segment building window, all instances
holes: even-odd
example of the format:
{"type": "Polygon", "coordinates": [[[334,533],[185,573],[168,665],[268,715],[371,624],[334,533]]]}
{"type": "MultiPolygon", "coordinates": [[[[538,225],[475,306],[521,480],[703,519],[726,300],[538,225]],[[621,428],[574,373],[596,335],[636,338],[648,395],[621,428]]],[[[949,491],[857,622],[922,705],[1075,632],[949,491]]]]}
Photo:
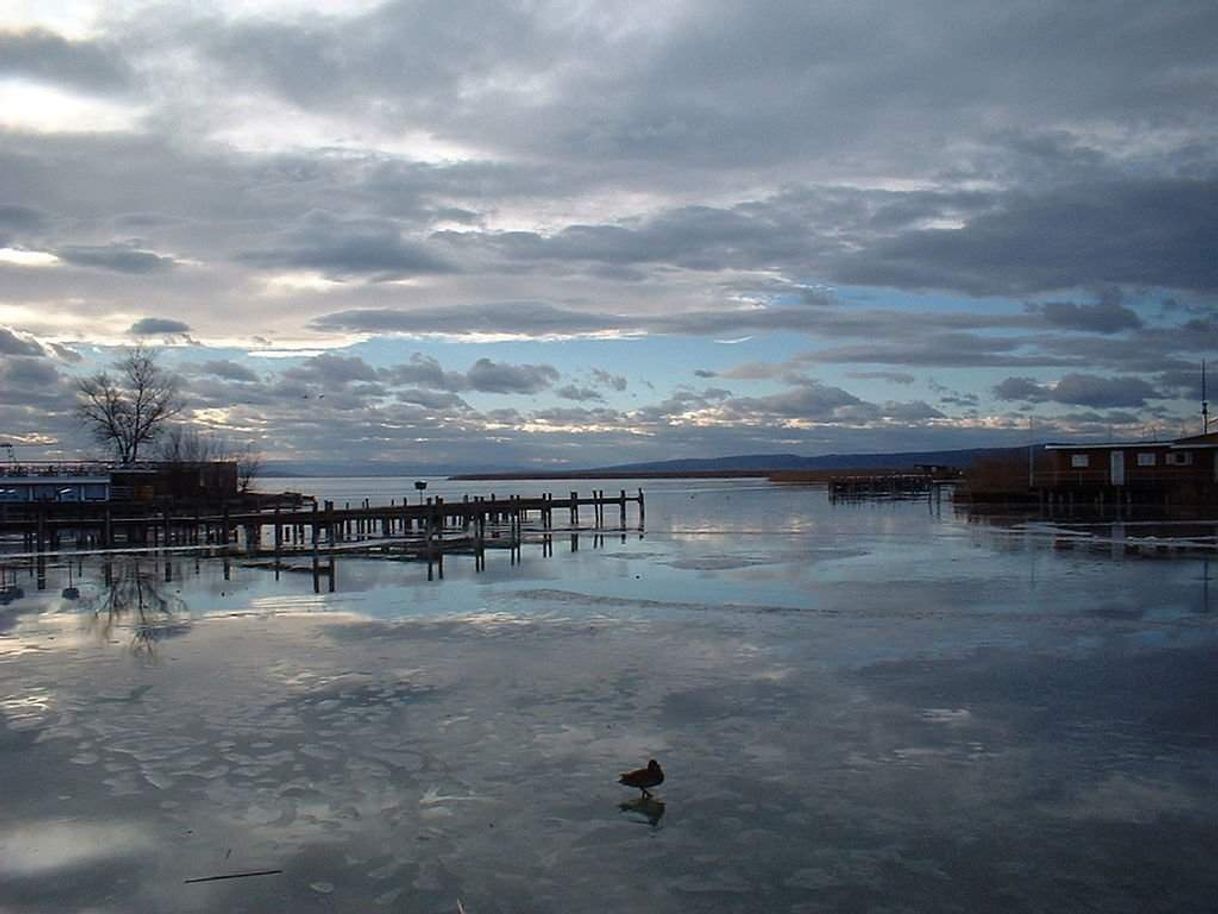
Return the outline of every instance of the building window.
{"type": "Polygon", "coordinates": [[[1073,454],[1071,457],[1071,467],[1076,469],[1087,468],[1089,465],[1089,455],[1085,454],[1073,454]]]}
{"type": "Polygon", "coordinates": [[[1157,455],[1153,452],[1141,452],[1137,454],[1137,465],[1145,467],[1150,466],[1155,466],[1157,462],[1156,457],[1157,455]]]}
{"type": "Polygon", "coordinates": [[[1175,451],[1167,454],[1167,462],[1172,465],[1179,466],[1187,466],[1192,465],[1193,459],[1193,454],[1189,451],[1175,451]]]}

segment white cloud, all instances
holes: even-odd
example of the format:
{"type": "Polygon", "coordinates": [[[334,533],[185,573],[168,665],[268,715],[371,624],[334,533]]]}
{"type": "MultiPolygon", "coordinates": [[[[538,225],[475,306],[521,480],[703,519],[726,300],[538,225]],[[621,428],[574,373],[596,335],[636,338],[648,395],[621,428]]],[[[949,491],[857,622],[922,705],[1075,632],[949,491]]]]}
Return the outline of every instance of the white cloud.
{"type": "Polygon", "coordinates": [[[57,265],[61,262],[59,257],[49,252],[9,248],[0,248],[0,263],[10,264],[15,266],[32,267],[44,267],[57,265]]]}
{"type": "Polygon", "coordinates": [[[0,80],[0,128],[42,134],[114,133],[136,131],[147,112],[143,108],[71,92],[59,88],[12,78],[0,80]]]}

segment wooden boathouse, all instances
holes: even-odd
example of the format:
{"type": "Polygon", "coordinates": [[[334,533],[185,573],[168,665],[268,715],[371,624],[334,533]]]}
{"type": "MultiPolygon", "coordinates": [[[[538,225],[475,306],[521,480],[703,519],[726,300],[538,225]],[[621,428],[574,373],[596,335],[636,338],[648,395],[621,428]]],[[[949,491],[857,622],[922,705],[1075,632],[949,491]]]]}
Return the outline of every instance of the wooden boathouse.
{"type": "Polygon", "coordinates": [[[1032,469],[1031,486],[1051,498],[1058,497],[1122,501],[1167,501],[1179,503],[1209,501],[1218,491],[1218,432],[1166,441],[1121,442],[1099,444],[1049,444],[1045,446],[1046,459],[1032,469]]]}
{"type": "Polygon", "coordinates": [[[1096,443],[1054,443],[1012,450],[1006,458],[981,461],[967,472],[960,497],[965,502],[982,503],[1003,501],[1038,502],[1046,508],[1146,506],[1185,507],[1218,502],[1218,431],[1168,440],[1096,443]]]}

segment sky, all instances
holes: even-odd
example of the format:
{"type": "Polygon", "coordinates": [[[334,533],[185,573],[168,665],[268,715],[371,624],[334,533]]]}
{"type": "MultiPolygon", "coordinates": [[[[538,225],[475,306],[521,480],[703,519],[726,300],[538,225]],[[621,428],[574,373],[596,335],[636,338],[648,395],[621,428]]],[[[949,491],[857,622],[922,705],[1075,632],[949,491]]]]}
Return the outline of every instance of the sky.
{"type": "Polygon", "coordinates": [[[1201,431],[1201,362],[1218,358],[1218,5],[1209,0],[926,0],[922,2],[539,0],[190,0],[12,0],[0,7],[0,438],[19,459],[79,457],[93,446],[74,413],[76,380],[110,366],[128,346],[145,345],[181,380],[186,421],[273,460],[559,468],[729,454],[878,452],[1175,436],[1201,431]]]}

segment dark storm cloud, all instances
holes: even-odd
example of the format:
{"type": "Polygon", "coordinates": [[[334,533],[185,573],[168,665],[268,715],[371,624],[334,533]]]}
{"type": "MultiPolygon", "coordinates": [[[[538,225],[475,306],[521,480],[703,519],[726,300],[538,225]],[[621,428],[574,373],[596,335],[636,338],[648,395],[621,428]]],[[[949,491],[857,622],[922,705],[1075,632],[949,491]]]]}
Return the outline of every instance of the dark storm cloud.
{"type": "Polygon", "coordinates": [[[403,402],[418,405],[430,409],[445,409],[466,408],[468,404],[457,394],[438,391],[413,388],[397,391],[395,396],[403,402]]]}
{"type": "MultiPolygon", "coordinates": [[[[837,281],[918,289],[952,289],[980,295],[1027,294],[1081,285],[1122,284],[1204,291],[1218,291],[1218,260],[1211,255],[1218,236],[1218,180],[1132,179],[1062,187],[1047,195],[1012,195],[999,210],[976,217],[962,228],[915,231],[884,240],[839,260],[831,269],[837,281]]],[[[1078,318],[1092,315],[1059,312],[1057,316],[1078,318]]]]}
{"type": "Polygon", "coordinates": [[[71,245],[59,248],[54,252],[60,259],[73,265],[91,267],[131,274],[144,274],[168,270],[174,267],[175,262],[173,258],[125,244],[111,244],[107,245],[71,245]]]}
{"type": "Polygon", "coordinates": [[[18,76],[95,93],[124,88],[130,79],[129,69],[114,47],[85,41],[70,41],[53,32],[43,29],[33,29],[26,31],[0,31],[0,76],[18,76]]]}
{"type": "Polygon", "coordinates": [[[694,411],[705,410],[717,406],[732,396],[732,391],[722,388],[706,388],[698,390],[687,387],[678,387],[672,394],[659,402],[642,407],[634,412],[635,419],[644,423],[655,422],[665,422],[673,416],[678,416],[694,411]]]}
{"type": "MultiPolygon", "coordinates": [[[[434,238],[460,257],[490,256],[537,271],[552,263],[582,263],[595,276],[606,266],[668,266],[711,272],[738,269],[821,273],[839,281],[919,290],[946,289],[981,295],[1028,294],[1073,287],[1118,284],[1202,290],[1218,289],[1218,268],[1207,252],[1218,231],[1218,181],[1195,178],[1125,178],[1060,185],[1039,194],[1016,190],[983,194],[820,190],[789,191],[729,208],[690,206],[663,211],[645,220],[611,224],[570,225],[548,236],[533,232],[438,233],[434,238]],[[959,229],[927,228],[919,223],[948,218],[962,220],[959,229]]],[[[1042,311],[1051,324],[1112,332],[1136,325],[1136,317],[1119,305],[1071,307],[1061,302],[1042,311]]],[[[809,299],[823,304],[823,293],[809,299]]]]}
{"type": "Polygon", "coordinates": [[[869,418],[875,409],[856,396],[842,389],[819,381],[809,379],[798,386],[776,394],[758,397],[742,397],[726,399],[719,407],[724,417],[734,421],[750,422],[781,420],[797,420],[820,421],[840,419],[852,410],[866,409],[869,418]]]}
{"type": "Polygon", "coordinates": [[[451,391],[462,390],[468,386],[465,378],[461,373],[445,371],[436,358],[414,353],[408,362],[396,365],[386,371],[386,375],[394,384],[416,385],[434,390],[451,391]]]}
{"type": "Polygon", "coordinates": [[[1037,382],[1032,378],[1022,377],[1008,377],[994,387],[993,391],[996,397],[1003,400],[1015,400],[1042,401],[1047,399],[1049,391],[1048,387],[1037,382]]]}
{"type": "Polygon", "coordinates": [[[994,387],[994,395],[1002,400],[1021,400],[1029,402],[1052,402],[1097,408],[1133,408],[1145,406],[1148,399],[1162,398],[1163,394],[1152,385],[1139,378],[1104,377],[1072,373],[1064,376],[1055,384],[1043,384],[1027,377],[1009,377],[994,387]]]}
{"type": "MultiPolygon", "coordinates": [[[[1202,380],[1200,366],[1189,365],[1188,367],[1166,371],[1158,375],[1157,382],[1159,388],[1180,398],[1199,402],[1203,397],[1202,380]]],[[[1211,395],[1218,390],[1218,363],[1214,363],[1210,373],[1207,376],[1205,395],[1211,395]]]]}
{"type": "Polygon", "coordinates": [[[16,232],[25,233],[42,228],[47,222],[47,215],[39,209],[33,207],[11,204],[0,205],[0,243],[5,242],[11,233],[16,232]]]}
{"type": "Polygon", "coordinates": [[[840,6],[774,0],[757,4],[707,2],[646,12],[624,8],[608,14],[612,29],[585,15],[556,18],[548,5],[387,3],[353,16],[188,21],[171,31],[199,47],[211,66],[244,88],[270,92],[307,111],[352,112],[378,123],[426,122],[450,137],[549,159],[642,163],[653,173],[664,166],[702,169],[760,166],[833,154],[865,166],[900,149],[915,167],[940,149],[943,139],[997,111],[996,123],[1071,123],[1084,115],[1130,122],[1135,111],[1179,119],[1209,103],[1215,14],[1208,5],[1187,2],[1083,4],[929,2],[905,9],[875,0],[840,6]]]}
{"type": "Polygon", "coordinates": [[[1048,356],[1035,351],[1036,340],[984,336],[964,333],[933,333],[905,342],[878,342],[828,348],[809,355],[807,360],[830,363],[865,363],[923,367],[994,367],[1075,365],[1079,359],[1060,356],[1048,356]]]}
{"type": "Polygon", "coordinates": [[[889,325],[904,335],[940,330],[1027,327],[1034,322],[1029,316],[986,313],[969,314],[924,312],[912,319],[910,313],[877,309],[840,310],[805,307],[741,307],[670,314],[626,314],[587,312],[530,302],[501,302],[409,310],[363,309],[335,312],[314,319],[315,329],[378,333],[433,334],[508,333],[532,336],[619,333],[624,334],[647,333],[708,336],[754,332],[802,332],[829,337],[883,337],[889,325]]]}
{"type": "MultiPolygon", "coordinates": [[[[569,226],[551,235],[526,232],[439,234],[436,239],[467,255],[478,252],[539,269],[556,262],[614,265],[666,265],[707,272],[734,269],[821,273],[839,281],[921,290],[946,289],[981,295],[1027,294],[1072,287],[1117,284],[1203,290],[1218,289],[1218,267],[1207,253],[1218,232],[1218,181],[1195,178],[1125,178],[1060,185],[1040,194],[1015,190],[983,195],[840,191],[787,192],[727,209],[703,206],[678,208],[635,223],[569,226]],[[919,221],[962,217],[961,228],[924,228],[919,221]]],[[[1119,305],[1076,306],[1061,303],[1042,312],[1051,324],[1110,332],[1136,325],[1137,317],[1119,305]]]]}
{"type": "Polygon", "coordinates": [[[1139,378],[1108,378],[1079,374],[1065,375],[1053,388],[1053,399],[1059,402],[1099,408],[1138,407],[1145,405],[1147,399],[1159,398],[1162,394],[1149,383],[1139,378]]]}
{"type": "Polygon", "coordinates": [[[719,372],[705,372],[706,375],[731,379],[746,380],[758,380],[782,377],[791,373],[797,367],[791,362],[777,363],[755,362],[747,362],[719,372]]]}
{"type": "Polygon", "coordinates": [[[30,391],[58,387],[63,381],[62,376],[51,362],[41,359],[19,358],[9,358],[4,361],[4,377],[6,382],[14,387],[30,391]]]}
{"type": "Polygon", "coordinates": [[[464,401],[453,395],[465,391],[502,394],[533,394],[552,386],[559,378],[559,372],[553,366],[542,364],[513,364],[482,358],[475,361],[466,372],[444,370],[435,358],[416,353],[406,362],[383,368],[374,367],[360,357],[326,353],[303,360],[300,364],[284,369],[273,386],[283,397],[306,397],[348,395],[364,400],[393,395],[404,402],[416,403],[430,407],[463,405],[464,401]]]}
{"type": "Polygon", "coordinates": [[[69,347],[56,343],[50,343],[49,348],[58,358],[67,363],[72,364],[76,364],[81,362],[83,358],[79,353],[69,347]]]}
{"type": "Polygon", "coordinates": [[[584,387],[580,387],[574,384],[568,384],[554,390],[555,395],[561,398],[576,401],[603,401],[604,397],[600,392],[592,388],[584,387]]]}
{"type": "Polygon", "coordinates": [[[295,20],[245,19],[223,23],[212,21],[194,24],[200,44],[218,66],[240,74],[244,83],[264,87],[303,107],[352,111],[390,123],[421,114],[442,120],[463,114],[470,106],[464,100],[481,81],[516,75],[519,79],[544,70],[564,52],[550,33],[552,26],[526,8],[508,4],[485,2],[454,4],[425,0],[421,3],[392,0],[362,14],[340,17],[302,16],[295,20]]]}
{"type": "Polygon", "coordinates": [[[1141,318],[1134,311],[1117,301],[1103,301],[1095,304],[1080,304],[1072,302],[1050,302],[1029,306],[1033,312],[1040,313],[1051,326],[1072,330],[1108,334],[1139,328],[1143,325],[1141,318]]]}
{"type": "Polygon", "coordinates": [[[361,358],[337,355],[326,353],[308,359],[300,365],[282,371],[282,377],[292,381],[299,381],[324,387],[335,387],[356,381],[376,381],[379,373],[361,358]]]}
{"type": "Polygon", "coordinates": [[[254,371],[245,366],[230,360],[211,360],[200,366],[200,371],[231,381],[255,383],[261,379],[254,371]]]}
{"type": "Polygon", "coordinates": [[[859,379],[870,379],[885,380],[896,384],[907,385],[913,384],[916,379],[914,375],[906,372],[886,371],[856,371],[847,373],[848,377],[859,379]]]}
{"type": "Polygon", "coordinates": [[[486,358],[477,360],[467,372],[468,385],[474,390],[482,392],[530,394],[535,393],[551,385],[559,376],[557,370],[547,365],[513,365],[498,363],[486,358]]]}
{"type": "Polygon", "coordinates": [[[167,318],[148,317],[138,320],[130,326],[129,332],[136,335],[169,335],[184,334],[190,332],[190,326],[182,321],[167,318]]]}
{"type": "Polygon", "coordinates": [[[500,302],[404,311],[389,309],[364,309],[338,312],[317,318],[312,325],[318,329],[379,333],[426,333],[449,334],[474,333],[498,333],[538,335],[607,331],[631,323],[630,319],[617,315],[586,314],[537,302],[500,302]]]}
{"type": "Polygon", "coordinates": [[[599,425],[618,426],[627,421],[621,413],[615,410],[600,408],[557,407],[538,410],[531,415],[533,419],[546,423],[560,425],[599,425]]]}
{"type": "Polygon", "coordinates": [[[426,245],[403,238],[402,227],[393,221],[381,219],[344,219],[322,212],[312,212],[305,217],[299,226],[286,232],[272,246],[242,254],[242,259],[259,266],[316,270],[332,278],[343,279],[360,276],[383,281],[418,275],[454,272],[456,268],[427,249],[426,245]]]}
{"type": "Polygon", "coordinates": [[[601,369],[593,369],[591,374],[595,382],[604,387],[612,389],[616,391],[624,391],[628,385],[627,377],[620,375],[616,375],[601,369]]]}
{"type": "Polygon", "coordinates": [[[1174,326],[1146,327],[1123,336],[1095,336],[1045,337],[1039,341],[1040,348],[1051,357],[1066,360],[1081,367],[1101,366],[1115,370],[1151,372],[1199,367],[1200,359],[1218,350],[1218,325],[1203,321],[1190,321],[1174,326]]]}
{"type": "Polygon", "coordinates": [[[61,436],[77,424],[73,412],[75,401],[73,388],[67,376],[60,372],[53,360],[27,355],[11,355],[0,353],[0,413],[4,418],[4,437],[19,437],[33,430],[44,429],[54,437],[61,436]]]}
{"type": "Polygon", "coordinates": [[[0,355],[35,356],[41,356],[45,354],[42,346],[35,341],[15,334],[10,328],[0,327],[0,355]]]}
{"type": "MultiPolygon", "coordinates": [[[[724,209],[706,206],[691,206],[667,211],[638,225],[571,225],[550,236],[526,232],[512,232],[485,236],[484,240],[502,257],[533,262],[550,260],[595,262],[616,265],[652,263],[667,263],[687,269],[713,271],[735,268],[757,269],[807,260],[817,242],[804,227],[794,224],[788,211],[777,207],[750,212],[745,208],[724,209]]],[[[464,240],[447,236],[452,241],[464,240]]]]}
{"type": "Polygon", "coordinates": [[[942,411],[921,400],[904,402],[898,401],[887,401],[881,406],[880,411],[883,417],[897,421],[916,422],[932,419],[941,419],[946,417],[942,411]]]}

